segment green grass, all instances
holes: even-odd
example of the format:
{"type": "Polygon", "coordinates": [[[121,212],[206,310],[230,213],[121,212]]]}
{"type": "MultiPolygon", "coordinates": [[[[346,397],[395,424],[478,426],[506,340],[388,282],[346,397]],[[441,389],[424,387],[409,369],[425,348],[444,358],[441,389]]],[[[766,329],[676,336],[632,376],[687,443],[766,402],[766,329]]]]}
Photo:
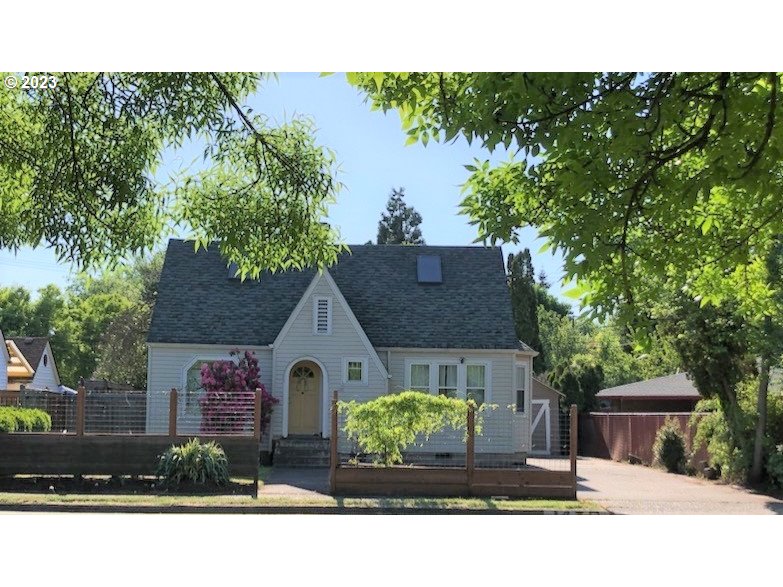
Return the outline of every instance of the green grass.
{"type": "Polygon", "coordinates": [[[177,495],[123,495],[0,493],[0,505],[52,505],[141,506],[164,507],[178,506],[201,507],[239,506],[250,507],[330,507],[346,509],[386,508],[450,510],[461,509],[492,510],[554,510],[558,511],[581,510],[604,510],[601,506],[589,501],[551,500],[534,499],[514,500],[483,498],[359,498],[320,496],[295,496],[261,495],[256,499],[248,495],[211,495],[199,496],[177,495]]]}

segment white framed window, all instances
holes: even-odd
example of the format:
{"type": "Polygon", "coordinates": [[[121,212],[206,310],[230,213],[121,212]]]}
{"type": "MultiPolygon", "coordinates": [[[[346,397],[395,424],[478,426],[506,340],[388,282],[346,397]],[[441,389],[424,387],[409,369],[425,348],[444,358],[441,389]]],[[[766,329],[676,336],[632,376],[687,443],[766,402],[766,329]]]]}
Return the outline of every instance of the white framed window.
{"type": "Polygon", "coordinates": [[[200,406],[199,400],[204,395],[204,389],[201,380],[201,366],[212,361],[204,360],[197,360],[187,369],[184,390],[184,398],[177,403],[182,406],[183,414],[198,414],[200,406]]]}
{"type": "Polygon", "coordinates": [[[444,395],[448,397],[458,397],[458,364],[438,364],[438,388],[437,390],[439,395],[444,395]]]}
{"type": "Polygon", "coordinates": [[[444,395],[464,399],[472,398],[479,404],[491,401],[491,362],[483,360],[467,360],[463,358],[450,358],[423,360],[412,358],[405,359],[405,389],[428,392],[434,395],[444,395]]]}
{"type": "Polygon", "coordinates": [[[524,413],[526,409],[525,406],[527,382],[527,370],[525,365],[517,363],[515,366],[515,398],[516,412],[520,413],[524,413]]]}
{"type": "Polygon", "coordinates": [[[366,385],[368,382],[368,375],[367,371],[368,367],[368,361],[367,357],[347,357],[343,359],[343,383],[355,385],[357,384],[366,385]]]}
{"type": "Polygon", "coordinates": [[[466,367],[466,399],[473,399],[479,406],[485,402],[486,393],[487,367],[482,364],[468,364],[466,367]]]}
{"type": "Polygon", "coordinates": [[[430,392],[430,367],[429,363],[411,363],[409,367],[409,382],[406,388],[413,390],[426,392],[430,392]]]}
{"type": "Polygon", "coordinates": [[[317,335],[330,335],[332,331],[332,297],[314,297],[313,302],[313,332],[317,335]]]}

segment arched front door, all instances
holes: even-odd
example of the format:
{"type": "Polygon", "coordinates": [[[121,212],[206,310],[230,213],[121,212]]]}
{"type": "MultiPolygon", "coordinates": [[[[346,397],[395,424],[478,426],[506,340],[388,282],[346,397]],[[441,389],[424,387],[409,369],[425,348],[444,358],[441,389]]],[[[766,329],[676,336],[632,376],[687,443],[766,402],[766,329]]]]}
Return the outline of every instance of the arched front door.
{"type": "Polygon", "coordinates": [[[288,394],[289,401],[288,412],[288,433],[307,435],[320,433],[320,412],[319,408],[321,396],[321,376],[320,367],[311,361],[301,361],[292,367],[290,372],[288,394]]]}

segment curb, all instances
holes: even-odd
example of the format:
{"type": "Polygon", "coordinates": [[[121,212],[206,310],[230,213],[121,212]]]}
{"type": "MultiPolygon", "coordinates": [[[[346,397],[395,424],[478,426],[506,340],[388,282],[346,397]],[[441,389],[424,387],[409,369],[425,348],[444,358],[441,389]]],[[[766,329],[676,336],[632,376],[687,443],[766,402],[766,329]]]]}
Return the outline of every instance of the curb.
{"type": "Polygon", "coordinates": [[[486,509],[443,509],[437,508],[353,507],[299,506],[128,506],[106,505],[50,504],[0,504],[0,512],[71,513],[115,513],[138,514],[299,514],[364,515],[548,515],[611,515],[610,511],[588,510],[508,510],[486,509]]]}

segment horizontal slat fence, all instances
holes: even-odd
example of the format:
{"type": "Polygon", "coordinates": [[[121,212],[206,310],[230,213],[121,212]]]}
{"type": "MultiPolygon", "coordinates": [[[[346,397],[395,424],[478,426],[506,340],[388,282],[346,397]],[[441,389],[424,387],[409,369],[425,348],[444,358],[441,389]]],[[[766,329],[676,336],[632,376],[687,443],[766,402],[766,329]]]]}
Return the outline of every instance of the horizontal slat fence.
{"type": "MultiPolygon", "coordinates": [[[[572,406],[563,430],[569,436],[561,443],[566,453],[550,459],[530,458],[514,454],[505,456],[492,453],[476,454],[476,415],[471,408],[466,415],[466,433],[462,452],[447,459],[433,459],[418,453],[405,453],[408,465],[390,466],[373,465],[369,459],[357,459],[355,455],[341,453],[340,448],[351,445],[342,435],[337,406],[337,391],[331,405],[330,492],[336,495],[429,496],[463,496],[554,497],[576,499],[576,436],[577,430],[576,407],[572,406]]],[[[484,439],[484,446],[492,439],[484,439]]]]}

